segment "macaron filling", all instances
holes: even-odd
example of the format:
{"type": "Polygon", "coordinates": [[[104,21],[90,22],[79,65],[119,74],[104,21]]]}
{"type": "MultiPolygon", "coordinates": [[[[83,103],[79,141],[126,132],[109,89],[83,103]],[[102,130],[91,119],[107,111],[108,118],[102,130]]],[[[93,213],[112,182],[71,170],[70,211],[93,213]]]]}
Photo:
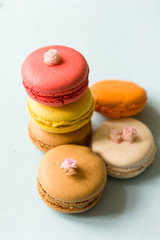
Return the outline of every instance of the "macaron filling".
{"type": "Polygon", "coordinates": [[[156,147],[154,147],[150,154],[146,157],[142,163],[136,166],[124,168],[115,167],[109,164],[107,164],[107,171],[109,175],[115,177],[115,176],[121,178],[128,178],[133,177],[138,175],[142,172],[149,166],[154,162],[154,156],[156,151],[156,147]]]}
{"type": "Polygon", "coordinates": [[[133,104],[129,106],[124,105],[122,104],[123,105],[112,107],[114,106],[102,106],[98,105],[95,101],[95,110],[99,112],[102,112],[105,116],[105,114],[109,116],[111,115],[113,117],[114,115],[114,118],[119,118],[127,115],[128,116],[132,116],[133,112],[134,111],[138,112],[137,113],[141,111],[144,107],[146,103],[147,99],[147,97],[145,97],[141,102],[133,104]]]}
{"type": "Polygon", "coordinates": [[[65,92],[53,93],[53,91],[50,93],[46,93],[48,94],[41,92],[37,91],[32,88],[28,87],[24,81],[23,80],[23,84],[28,94],[32,99],[38,101],[36,102],[42,103],[47,105],[56,104],[58,105],[59,103],[62,105],[64,105],[68,99],[70,103],[71,98],[72,99],[78,99],[84,94],[87,89],[88,85],[88,74],[84,82],[77,87],[68,91],[65,92]]]}
{"type": "Polygon", "coordinates": [[[29,102],[27,102],[28,111],[31,117],[34,121],[34,122],[38,124],[38,126],[43,128],[47,128],[48,131],[55,132],[55,133],[60,131],[60,129],[63,133],[73,131],[78,129],[82,127],[87,124],[90,120],[93,114],[94,110],[94,105],[93,100],[90,109],[83,115],[79,118],[74,120],[66,121],[51,121],[40,117],[35,114],[32,110],[29,104],[29,102]]]}
{"type": "Polygon", "coordinates": [[[37,187],[40,195],[43,200],[46,201],[49,206],[55,205],[54,206],[55,208],[62,209],[68,211],[66,210],[71,210],[76,212],[77,211],[84,211],[84,210],[89,208],[97,202],[101,196],[102,192],[99,193],[95,196],[91,198],[84,201],[78,202],[66,202],[55,199],[54,197],[49,195],[45,190],[40,183],[39,179],[37,177],[37,187]]]}

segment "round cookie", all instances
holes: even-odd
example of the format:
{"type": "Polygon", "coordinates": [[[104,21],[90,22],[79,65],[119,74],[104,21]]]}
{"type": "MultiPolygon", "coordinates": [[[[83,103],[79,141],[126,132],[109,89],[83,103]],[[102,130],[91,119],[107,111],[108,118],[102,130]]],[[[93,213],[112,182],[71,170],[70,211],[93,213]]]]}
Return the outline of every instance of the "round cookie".
{"type": "Polygon", "coordinates": [[[142,111],[145,106],[147,100],[146,91],[142,88],[136,84],[132,82],[123,81],[115,80],[107,80],[105,81],[101,81],[96,83],[90,88],[94,99],[95,105],[95,110],[105,116],[111,118],[118,118],[134,116],[135,115],[142,111]]]}
{"type": "Polygon", "coordinates": [[[87,146],[89,144],[91,136],[92,128],[91,121],[81,128],[75,131],[68,133],[56,134],[58,133],[51,133],[41,129],[31,120],[29,121],[28,132],[29,136],[31,140],[38,149],[44,152],[46,152],[51,149],[55,147],[60,145],[71,144],[75,144],[87,146]]]}
{"type": "Polygon", "coordinates": [[[56,210],[67,213],[76,213],[85,211],[91,208],[97,203],[100,198],[106,183],[106,168],[104,163],[102,159],[92,152],[91,149],[83,146],[73,145],[62,145],[52,149],[45,154],[40,163],[38,172],[37,183],[38,191],[43,201],[50,207],[56,210]],[[73,161],[73,164],[69,165],[68,169],[66,165],[66,161],[73,161]]]}
{"type": "Polygon", "coordinates": [[[88,80],[89,68],[87,63],[84,57],[77,51],[71,48],[63,46],[53,45],[54,46],[49,46],[38,49],[31,53],[25,60],[22,66],[21,74],[22,73],[23,84],[26,90],[28,95],[34,100],[42,104],[50,106],[60,106],[71,103],[77,100],[82,97],[86,90],[88,86],[88,80]],[[56,63],[51,65],[49,60],[49,64],[46,59],[54,58],[50,60],[55,60],[58,56],[56,63]],[[57,53],[52,56],[52,51],[57,53]],[[45,57],[46,53],[47,55],[45,59],[45,57]]]}
{"type": "MultiPolygon", "coordinates": [[[[99,155],[104,161],[107,167],[107,174],[116,178],[130,178],[138,175],[144,171],[154,160],[154,156],[156,151],[154,140],[151,132],[146,125],[139,121],[135,119],[131,118],[122,118],[124,119],[113,120],[109,120],[101,124],[95,132],[92,139],[91,143],[91,147],[93,151],[99,155]],[[129,129],[131,127],[133,131],[134,129],[133,134],[136,134],[133,142],[129,142],[126,138],[127,134],[131,132],[126,132],[126,128],[129,129]],[[119,136],[121,136],[121,140],[119,142],[119,136]],[[122,135],[120,131],[123,131],[122,135]],[[113,135],[114,132],[117,135],[113,135]]],[[[132,135],[128,135],[128,137],[133,137],[132,135]]]]}
{"type": "Polygon", "coordinates": [[[83,94],[82,98],[73,103],[69,104],[59,107],[52,107],[44,105],[41,104],[35,101],[30,98],[28,98],[28,109],[31,119],[35,122],[37,126],[44,130],[55,133],[65,133],[77,130],[85,125],[90,121],[94,111],[94,105],[92,96],[90,91],[89,88],[88,88],[84,95],[83,94]]]}

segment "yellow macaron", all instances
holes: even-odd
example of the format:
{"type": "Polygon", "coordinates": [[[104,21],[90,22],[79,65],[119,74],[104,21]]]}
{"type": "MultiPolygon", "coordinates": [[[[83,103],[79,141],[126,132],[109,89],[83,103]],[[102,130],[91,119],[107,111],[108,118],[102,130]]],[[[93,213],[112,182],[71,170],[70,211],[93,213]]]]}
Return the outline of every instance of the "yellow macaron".
{"type": "Polygon", "coordinates": [[[27,105],[29,113],[31,118],[37,125],[39,127],[49,132],[58,133],[65,133],[74,131],[82,127],[87,124],[90,120],[93,114],[94,110],[94,104],[91,92],[88,87],[86,92],[82,97],[82,98],[73,103],[59,107],[52,107],[44,105],[41,104],[35,101],[28,97],[27,105]]]}

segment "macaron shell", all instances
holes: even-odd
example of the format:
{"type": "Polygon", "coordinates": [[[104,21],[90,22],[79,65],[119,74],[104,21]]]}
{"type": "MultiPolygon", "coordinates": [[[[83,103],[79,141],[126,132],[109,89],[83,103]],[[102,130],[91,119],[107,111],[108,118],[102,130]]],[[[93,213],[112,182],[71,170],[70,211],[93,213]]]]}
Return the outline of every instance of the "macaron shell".
{"type": "Polygon", "coordinates": [[[39,127],[47,131],[58,133],[62,133],[69,132],[76,130],[82,127],[87,124],[90,120],[94,111],[93,99],[90,91],[88,87],[86,92],[82,97],[82,98],[75,102],[70,104],[59,107],[52,107],[43,105],[38,103],[30,98],[28,98],[28,110],[30,115],[32,119],[37,125],[39,127]]]}
{"type": "Polygon", "coordinates": [[[95,132],[93,136],[91,146],[92,150],[100,156],[105,162],[105,163],[118,168],[132,168],[140,165],[145,162],[146,162],[147,157],[150,156],[155,147],[155,145],[153,137],[151,132],[146,125],[139,121],[135,119],[131,118],[123,118],[125,119],[113,120],[109,120],[101,124],[95,132]],[[131,126],[136,128],[137,130],[137,134],[138,134],[136,139],[135,142],[131,143],[124,141],[123,142],[119,144],[109,139],[109,134],[111,129],[114,128],[120,128],[122,129],[127,126],[131,126]]]}
{"type": "Polygon", "coordinates": [[[91,133],[92,129],[91,120],[88,124],[81,128],[75,131],[68,133],[61,134],[51,133],[41,129],[31,120],[30,120],[28,128],[28,133],[31,140],[36,146],[39,149],[44,152],[46,152],[54,147],[61,145],[68,144],[73,144],[84,145],[84,146],[88,145],[91,137],[91,133]]]}
{"type": "Polygon", "coordinates": [[[84,57],[77,51],[71,48],[63,46],[53,45],[51,46],[43,47],[31,53],[25,60],[22,66],[22,77],[25,84],[27,86],[43,94],[43,92],[45,96],[49,96],[57,93],[57,96],[59,96],[59,93],[64,93],[68,94],[72,92],[72,90],[76,88],[81,85],[85,81],[89,71],[88,65],[84,57]],[[44,63],[44,53],[50,49],[56,49],[59,53],[62,59],[61,63],[57,65],[49,66],[44,63]]]}
{"type": "Polygon", "coordinates": [[[107,80],[105,81],[101,81],[96,83],[90,88],[94,99],[95,105],[95,110],[108,117],[114,118],[127,117],[135,115],[141,111],[144,107],[146,103],[147,98],[145,90],[134,83],[125,81],[111,80],[107,80]]]}
{"type": "Polygon", "coordinates": [[[48,194],[58,200],[66,202],[78,202],[87,200],[101,193],[105,185],[106,181],[106,169],[103,161],[87,147],[80,146],[74,145],[62,145],[64,146],[59,146],[47,152],[40,162],[38,174],[38,178],[43,188],[48,194]],[[62,162],[67,157],[77,160],[78,170],[77,175],[73,176],[67,176],[60,167],[62,162]]]}

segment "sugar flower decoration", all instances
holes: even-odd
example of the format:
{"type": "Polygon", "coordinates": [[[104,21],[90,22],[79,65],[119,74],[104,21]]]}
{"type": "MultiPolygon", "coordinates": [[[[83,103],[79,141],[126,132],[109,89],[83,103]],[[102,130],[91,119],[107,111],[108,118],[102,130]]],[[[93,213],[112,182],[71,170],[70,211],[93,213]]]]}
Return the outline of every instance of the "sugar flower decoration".
{"type": "Polygon", "coordinates": [[[124,128],[123,130],[122,137],[123,141],[129,141],[131,143],[134,141],[137,136],[137,132],[136,128],[128,126],[129,127],[124,128]]]}
{"type": "Polygon", "coordinates": [[[122,141],[122,130],[119,128],[113,128],[112,130],[111,128],[110,135],[110,139],[115,142],[117,143],[121,143],[122,141]]]}
{"type": "Polygon", "coordinates": [[[71,158],[67,157],[68,158],[65,158],[61,165],[61,167],[65,173],[65,174],[69,176],[76,175],[77,173],[77,161],[71,158]]]}
{"type": "Polygon", "coordinates": [[[44,63],[48,65],[57,65],[61,62],[61,58],[60,55],[57,50],[53,49],[49,49],[49,51],[45,52],[44,55],[44,63]]]}
{"type": "Polygon", "coordinates": [[[121,143],[123,141],[127,141],[131,143],[134,142],[137,136],[137,132],[136,128],[129,126],[122,129],[124,130],[119,129],[121,128],[115,128],[111,129],[109,137],[111,140],[117,143],[121,143]]]}

